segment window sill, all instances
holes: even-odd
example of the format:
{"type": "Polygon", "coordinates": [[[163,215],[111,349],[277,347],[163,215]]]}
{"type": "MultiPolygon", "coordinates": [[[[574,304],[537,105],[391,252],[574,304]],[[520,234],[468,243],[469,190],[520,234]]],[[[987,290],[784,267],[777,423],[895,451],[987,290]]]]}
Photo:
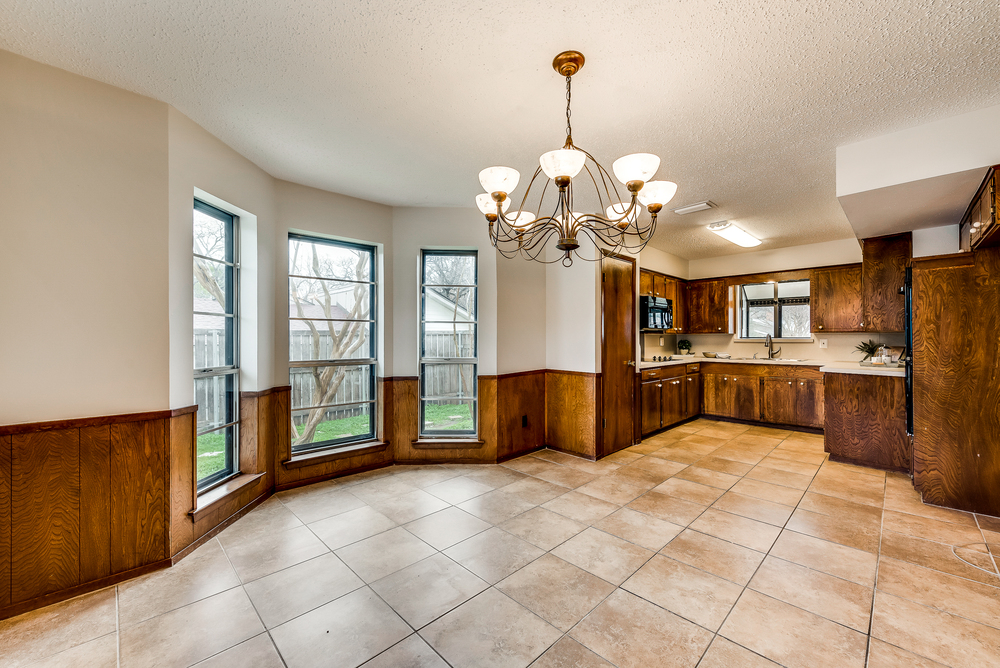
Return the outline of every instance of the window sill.
{"type": "Polygon", "coordinates": [[[389,443],[380,441],[366,441],[349,446],[332,449],[321,450],[295,455],[291,458],[282,462],[283,468],[292,469],[354,457],[382,452],[388,448],[389,443]]]}
{"type": "Polygon", "coordinates": [[[480,449],[485,445],[485,441],[479,439],[469,438],[425,438],[411,441],[411,446],[415,449],[480,449]]]}
{"type": "MultiPolygon", "coordinates": [[[[774,338],[771,340],[775,343],[814,343],[815,339],[811,337],[806,338],[774,338]]],[[[764,338],[738,338],[734,337],[733,342],[736,343],[758,343],[762,344],[767,340],[764,338]]]]}
{"type": "Polygon", "coordinates": [[[259,473],[255,474],[242,474],[235,477],[225,483],[197,496],[197,507],[188,512],[192,520],[196,522],[247,487],[253,484],[265,474],[259,473]]]}

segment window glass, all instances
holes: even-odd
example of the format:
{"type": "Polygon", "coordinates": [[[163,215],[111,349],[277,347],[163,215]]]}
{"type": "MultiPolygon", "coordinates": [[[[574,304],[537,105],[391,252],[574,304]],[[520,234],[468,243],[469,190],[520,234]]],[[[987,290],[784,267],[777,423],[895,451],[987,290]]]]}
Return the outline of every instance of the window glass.
{"type": "Polygon", "coordinates": [[[376,316],[375,247],[299,235],[289,235],[289,347],[293,453],[341,446],[375,437],[376,316]]]}
{"type": "Polygon", "coordinates": [[[769,335],[776,338],[810,338],[810,322],[809,301],[810,287],[808,279],[795,281],[746,284],[739,286],[739,333],[742,338],[763,338],[769,335]]]}
{"type": "Polygon", "coordinates": [[[237,229],[236,218],[226,212],[196,200],[193,213],[194,359],[194,381],[195,401],[198,406],[197,421],[197,483],[199,491],[204,491],[237,473],[237,459],[239,413],[238,313],[237,229]]]}
{"type": "Polygon", "coordinates": [[[477,434],[478,331],[477,314],[477,254],[473,251],[423,251],[421,256],[420,325],[420,435],[470,436],[477,434]]]}

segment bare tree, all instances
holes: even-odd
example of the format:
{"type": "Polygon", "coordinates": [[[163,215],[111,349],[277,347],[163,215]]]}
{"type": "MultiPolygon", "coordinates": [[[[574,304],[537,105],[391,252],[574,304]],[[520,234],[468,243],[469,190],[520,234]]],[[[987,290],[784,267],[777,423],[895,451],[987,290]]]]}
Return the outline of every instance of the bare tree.
{"type": "MultiPolygon", "coordinates": [[[[451,306],[451,319],[452,349],[456,357],[472,357],[473,342],[462,337],[463,333],[472,334],[468,326],[460,327],[463,323],[474,318],[474,303],[475,287],[462,287],[475,285],[475,263],[470,255],[433,255],[425,263],[424,283],[435,286],[426,288],[435,292],[446,300],[451,306]],[[460,315],[461,311],[465,313],[464,320],[460,315]]],[[[455,377],[458,397],[474,397],[474,375],[471,366],[453,366],[455,377]]]]}
{"type": "MultiPolygon", "coordinates": [[[[305,304],[314,304],[321,307],[326,327],[322,332],[316,321],[308,319],[302,320],[309,329],[314,355],[318,358],[324,337],[329,337],[331,351],[326,357],[333,359],[350,358],[369,341],[370,300],[366,292],[370,288],[366,271],[370,264],[369,254],[360,251],[340,261],[338,267],[331,260],[321,261],[315,244],[309,244],[311,251],[310,266],[314,276],[331,276],[356,281],[353,290],[353,303],[343,322],[333,322],[336,304],[327,281],[310,279],[293,279],[290,292],[298,318],[310,318],[305,309],[305,304]]],[[[321,406],[332,402],[347,375],[348,368],[343,366],[316,366],[311,369],[313,384],[310,406],[321,406]]],[[[291,425],[292,445],[311,444],[327,410],[323,408],[311,408],[308,413],[300,435],[293,421],[291,425]]],[[[298,264],[298,257],[303,244],[295,241],[291,266],[294,272],[298,264]]]]}

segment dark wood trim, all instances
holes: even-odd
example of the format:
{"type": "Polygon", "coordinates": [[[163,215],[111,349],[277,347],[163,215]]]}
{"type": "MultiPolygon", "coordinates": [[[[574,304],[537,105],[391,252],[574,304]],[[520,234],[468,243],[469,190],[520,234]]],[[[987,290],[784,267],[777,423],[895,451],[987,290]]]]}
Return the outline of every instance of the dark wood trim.
{"type": "Polygon", "coordinates": [[[198,405],[193,405],[187,407],[172,409],[170,412],[170,417],[178,417],[192,413],[196,413],[198,409],[198,405]]]}
{"type": "Polygon", "coordinates": [[[875,462],[859,460],[831,453],[829,453],[829,461],[854,465],[863,467],[908,474],[910,473],[908,467],[899,467],[885,466],[875,462]]]}
{"type": "Polygon", "coordinates": [[[548,373],[558,374],[573,375],[597,378],[601,376],[601,372],[585,372],[573,371],[554,369],[546,369],[545,372],[548,373]]]}
{"type": "Polygon", "coordinates": [[[371,454],[382,452],[388,448],[389,443],[380,441],[365,441],[365,442],[350,446],[339,448],[335,450],[322,450],[311,453],[306,453],[299,455],[294,455],[291,459],[280,462],[285,469],[294,469],[317,464],[371,454]]]}
{"type": "Polygon", "coordinates": [[[664,272],[639,265],[636,265],[639,271],[666,277],[679,282],[683,283],[687,282],[688,279],[683,278],[676,276],[664,273],[664,272]]]}
{"type": "MultiPolygon", "coordinates": [[[[387,467],[394,465],[394,461],[385,461],[359,467],[337,471],[313,477],[275,485],[275,492],[285,491],[329,480],[387,467]]],[[[427,463],[421,460],[413,463],[427,463]]]]}
{"type": "MultiPolygon", "coordinates": [[[[30,423],[20,423],[0,426],[0,435],[11,435],[31,433],[40,431],[74,429],[88,427],[166,419],[172,416],[172,410],[162,410],[158,411],[100,416],[30,423]]],[[[177,410],[187,411],[190,407],[177,410]]]]}
{"type": "Polygon", "coordinates": [[[594,461],[598,460],[597,456],[584,455],[580,453],[565,449],[552,445],[547,445],[542,448],[538,448],[537,450],[548,449],[577,457],[585,460],[594,461]]]}
{"type": "Polygon", "coordinates": [[[861,265],[861,261],[853,263],[847,263],[832,265],[825,265],[777,271],[735,275],[710,276],[688,279],[687,283],[706,280],[725,280],[727,285],[736,284],[741,284],[745,281],[754,282],[761,280],[802,280],[810,278],[809,272],[816,270],[831,270],[861,265]]]}
{"type": "Polygon", "coordinates": [[[6,619],[89,593],[150,573],[166,568],[171,565],[171,560],[167,558],[136,568],[43,596],[14,604],[0,609],[0,620],[6,619]]]}
{"type": "Polygon", "coordinates": [[[824,435],[824,429],[798,425],[785,425],[753,420],[746,420],[715,415],[699,415],[694,418],[723,422],[765,427],[790,431],[795,431],[820,435],[824,435]]]}
{"type": "Polygon", "coordinates": [[[419,381],[419,376],[393,376],[391,377],[385,377],[383,380],[397,382],[395,381],[419,381]]]}
{"type": "Polygon", "coordinates": [[[247,473],[237,476],[231,480],[196,497],[198,505],[188,513],[196,523],[209,513],[239,494],[248,486],[254,484],[266,474],[261,472],[255,474],[247,473]]]}
{"type": "Polygon", "coordinates": [[[913,258],[910,263],[914,270],[928,270],[967,266],[971,266],[975,264],[975,254],[971,252],[913,258]]]}
{"type": "Polygon", "coordinates": [[[479,459],[469,458],[429,458],[427,459],[415,459],[417,460],[404,459],[396,460],[394,465],[427,465],[450,464],[461,464],[492,465],[497,462],[479,459]]]}
{"type": "Polygon", "coordinates": [[[485,441],[480,439],[463,439],[457,438],[453,439],[443,438],[438,439],[432,438],[411,440],[411,447],[415,449],[480,449],[485,445],[485,441]]]}
{"type": "Polygon", "coordinates": [[[497,464],[512,460],[536,452],[546,449],[546,445],[541,445],[536,447],[498,457],[497,464]]]}
{"type": "Polygon", "coordinates": [[[277,392],[288,391],[292,390],[290,385],[278,386],[259,391],[252,391],[240,392],[240,398],[256,398],[268,395],[277,392]]]}
{"type": "Polygon", "coordinates": [[[536,370],[517,372],[510,373],[506,374],[500,374],[496,376],[499,380],[505,380],[520,377],[546,373],[549,370],[545,369],[536,369],[536,370]]]}
{"type": "Polygon", "coordinates": [[[171,558],[171,565],[175,565],[184,558],[189,555],[199,547],[203,545],[272,496],[273,491],[269,489],[235,512],[228,518],[227,518],[175,554],[171,558]]]}

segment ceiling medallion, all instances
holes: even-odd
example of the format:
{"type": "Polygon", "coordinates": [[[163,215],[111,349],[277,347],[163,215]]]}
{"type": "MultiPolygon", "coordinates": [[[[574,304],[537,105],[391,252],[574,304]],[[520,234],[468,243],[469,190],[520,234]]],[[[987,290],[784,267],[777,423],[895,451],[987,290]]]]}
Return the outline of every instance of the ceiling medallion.
{"type": "Polygon", "coordinates": [[[556,56],[552,64],[554,70],[566,78],[566,140],[563,148],[544,153],[515,213],[508,213],[511,201],[508,197],[518,184],[520,174],[512,168],[496,166],[483,169],[478,178],[486,192],[477,196],[477,204],[488,220],[491,242],[507,259],[520,255],[528,259],[543,262],[539,257],[550,239],[556,239],[555,247],[564,254],[551,262],[561,261],[564,266],[571,266],[574,256],[590,261],[598,260],[605,253],[615,253],[624,250],[634,253],[641,251],[655,231],[657,214],[676,192],[677,186],[674,182],[650,180],[659,168],[660,158],[647,152],[627,155],[615,161],[612,166],[615,177],[626,187],[631,196],[628,202],[623,202],[614,179],[593,156],[573,143],[571,123],[571,79],[584,65],[584,55],[576,51],[566,51],[556,56]],[[589,179],[596,191],[601,214],[574,212],[574,180],[584,171],[583,183],[589,179]],[[550,215],[542,215],[543,200],[550,181],[554,182],[558,192],[558,199],[550,215]],[[542,191],[534,212],[525,208],[531,190],[543,172],[542,191]],[[583,238],[589,239],[602,253],[597,257],[588,258],[581,255],[579,249],[583,238]],[[639,220],[643,206],[650,213],[648,222],[639,220]]]}

